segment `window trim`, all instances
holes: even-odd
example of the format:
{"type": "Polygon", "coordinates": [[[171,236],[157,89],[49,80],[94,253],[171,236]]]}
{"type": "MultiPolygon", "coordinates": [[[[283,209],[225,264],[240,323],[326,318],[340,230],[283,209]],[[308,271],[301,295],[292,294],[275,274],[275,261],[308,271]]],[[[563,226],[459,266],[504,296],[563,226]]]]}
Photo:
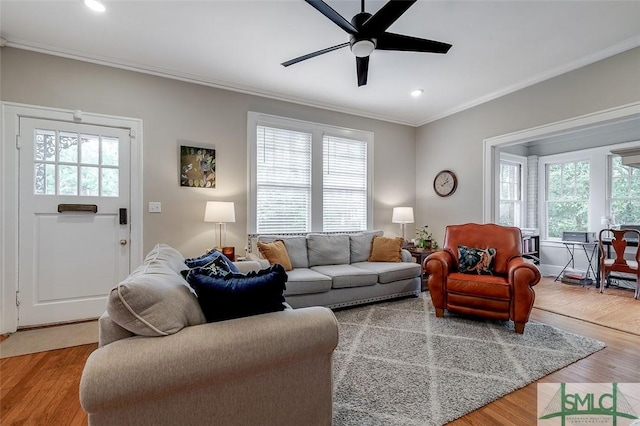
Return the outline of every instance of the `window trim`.
{"type": "Polygon", "coordinates": [[[261,113],[248,110],[247,119],[247,166],[248,174],[247,207],[247,234],[256,234],[256,190],[257,154],[256,150],[257,142],[257,126],[270,126],[297,131],[308,132],[312,134],[312,165],[311,232],[322,232],[322,224],[323,170],[322,166],[323,150],[323,135],[365,141],[367,146],[367,229],[372,229],[373,223],[373,197],[374,189],[373,185],[374,167],[374,132],[345,128],[261,113]]]}

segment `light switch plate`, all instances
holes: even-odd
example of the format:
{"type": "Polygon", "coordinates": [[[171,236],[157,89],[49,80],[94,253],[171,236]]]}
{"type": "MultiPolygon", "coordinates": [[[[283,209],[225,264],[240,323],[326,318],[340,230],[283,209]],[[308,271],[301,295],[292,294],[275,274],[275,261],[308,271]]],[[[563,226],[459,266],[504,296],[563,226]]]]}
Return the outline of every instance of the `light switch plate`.
{"type": "Polygon", "coordinates": [[[161,202],[149,202],[148,207],[148,211],[151,213],[161,213],[162,209],[161,208],[161,202]]]}

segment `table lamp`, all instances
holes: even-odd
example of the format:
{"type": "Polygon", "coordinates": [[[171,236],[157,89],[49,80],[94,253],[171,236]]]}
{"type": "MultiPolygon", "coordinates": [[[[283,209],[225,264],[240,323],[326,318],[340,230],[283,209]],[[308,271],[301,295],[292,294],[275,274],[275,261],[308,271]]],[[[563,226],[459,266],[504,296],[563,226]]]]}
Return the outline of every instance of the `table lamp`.
{"type": "Polygon", "coordinates": [[[225,247],[226,241],[226,223],[235,223],[235,211],[233,202],[209,201],[206,204],[204,219],[205,222],[216,222],[218,225],[218,237],[219,243],[216,248],[222,251],[224,255],[225,248],[230,249],[226,251],[233,255],[233,247],[225,247]]]}
{"type": "Polygon", "coordinates": [[[406,241],[405,228],[406,223],[414,223],[414,215],[412,207],[394,207],[393,210],[392,219],[392,223],[399,223],[401,226],[401,232],[402,236],[406,241]]]}

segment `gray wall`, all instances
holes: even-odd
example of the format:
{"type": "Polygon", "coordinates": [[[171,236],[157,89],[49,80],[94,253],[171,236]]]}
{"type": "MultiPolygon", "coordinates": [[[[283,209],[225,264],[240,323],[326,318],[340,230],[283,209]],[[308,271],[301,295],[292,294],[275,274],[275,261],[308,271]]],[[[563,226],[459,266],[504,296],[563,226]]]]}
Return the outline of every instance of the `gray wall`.
{"type": "Polygon", "coordinates": [[[442,242],[445,225],[451,224],[483,221],[483,143],[484,139],[640,101],[640,48],[636,48],[524,89],[473,108],[419,127],[416,136],[416,217],[417,225],[427,224],[432,228],[437,239],[442,242]],[[459,180],[458,189],[451,197],[439,198],[432,189],[433,177],[442,169],[452,169],[457,175],[459,180]]]}
{"type": "MultiPolygon", "coordinates": [[[[228,243],[241,253],[246,244],[247,172],[247,112],[252,111],[373,132],[375,136],[374,193],[374,227],[390,234],[399,234],[399,228],[391,222],[392,207],[400,205],[414,206],[416,189],[415,158],[416,128],[249,95],[48,55],[6,47],[2,53],[1,74],[2,100],[20,103],[143,119],[144,129],[144,251],[148,251],[156,242],[171,244],[188,256],[200,254],[204,249],[214,245],[213,223],[203,223],[204,207],[207,200],[235,201],[236,223],[228,225],[228,243]],[[217,161],[217,189],[180,188],[178,179],[178,139],[215,145],[217,161]],[[146,213],[147,201],[161,201],[163,211],[160,215],[146,213]]],[[[414,235],[412,226],[406,235],[414,235]]]]}

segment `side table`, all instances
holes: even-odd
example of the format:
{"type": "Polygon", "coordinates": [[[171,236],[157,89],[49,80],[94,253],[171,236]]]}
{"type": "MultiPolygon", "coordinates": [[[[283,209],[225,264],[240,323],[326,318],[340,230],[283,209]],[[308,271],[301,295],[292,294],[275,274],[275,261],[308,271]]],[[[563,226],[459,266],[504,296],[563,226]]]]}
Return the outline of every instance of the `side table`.
{"type": "MultiPolygon", "coordinates": [[[[437,250],[425,249],[419,249],[407,249],[416,260],[418,264],[422,266],[424,259],[437,250]]],[[[428,289],[428,276],[423,268],[422,281],[422,286],[421,288],[423,292],[428,289]]]]}

